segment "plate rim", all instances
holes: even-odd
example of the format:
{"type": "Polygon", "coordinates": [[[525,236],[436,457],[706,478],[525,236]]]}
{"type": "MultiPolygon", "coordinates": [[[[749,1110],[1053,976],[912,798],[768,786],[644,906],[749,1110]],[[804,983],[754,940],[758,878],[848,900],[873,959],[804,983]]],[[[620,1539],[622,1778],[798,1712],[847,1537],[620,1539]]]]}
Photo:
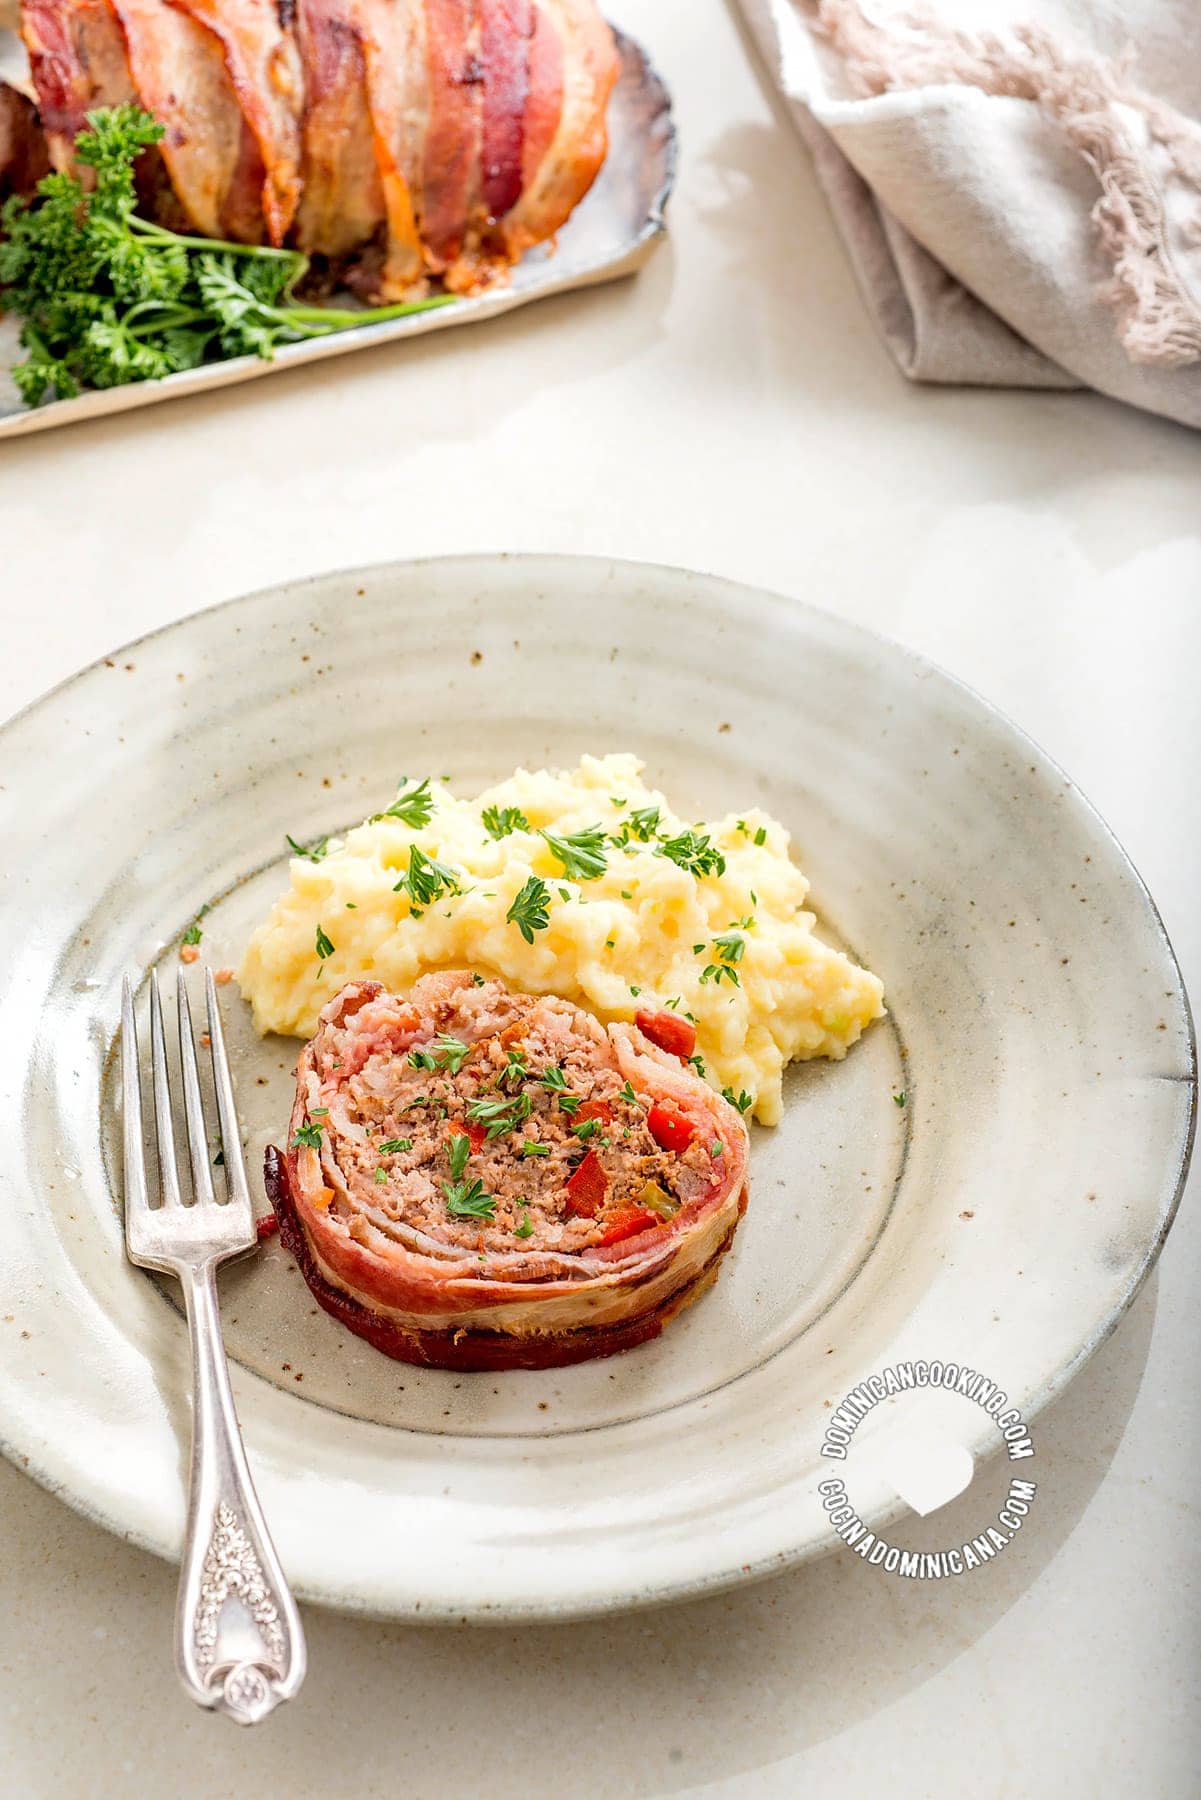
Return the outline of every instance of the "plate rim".
{"type": "MultiPolygon", "coordinates": [[[[9,732],[42,707],[112,662],[197,621],[287,593],[299,600],[307,590],[330,584],[359,585],[403,571],[451,568],[478,571],[482,578],[498,563],[542,567],[591,565],[599,572],[620,568],[629,578],[666,576],[682,583],[699,580],[728,598],[749,594],[784,615],[805,614],[850,641],[894,653],[920,673],[937,677],[1038,756],[1071,790],[1133,881],[1170,967],[1186,1030],[1188,1073],[1171,1079],[1188,1090],[1188,1116],[1176,1150],[1173,1188],[1155,1231],[1123,1291],[1087,1339],[1021,1403],[1027,1424],[1040,1415],[1119,1326],[1157,1262],[1179,1210],[1190,1169],[1199,1112],[1198,1045],[1195,1018],[1178,957],[1156,901],[1136,864],[1098,807],[1039,741],[972,685],[931,658],[876,629],[812,601],[730,576],[647,559],[556,551],[484,550],[406,558],[329,569],[282,580],[203,606],[137,635],[75,670],[0,721],[0,751],[9,732]]],[[[656,1587],[643,1586],[576,1601],[480,1604],[469,1614],[461,1607],[374,1605],[351,1594],[331,1591],[311,1581],[294,1584],[299,1598],[357,1617],[421,1624],[513,1624],[574,1621],[699,1600],[818,1560],[840,1546],[833,1532],[827,1538],[656,1587]]],[[[48,1472],[7,1436],[0,1419],[0,1455],[83,1518],[171,1564],[179,1562],[178,1549],[167,1540],[126,1524],[48,1472]]],[[[891,1523],[907,1509],[900,1503],[864,1512],[869,1529],[891,1523]]],[[[247,1368],[242,1378],[257,1383],[262,1378],[247,1368]]]]}

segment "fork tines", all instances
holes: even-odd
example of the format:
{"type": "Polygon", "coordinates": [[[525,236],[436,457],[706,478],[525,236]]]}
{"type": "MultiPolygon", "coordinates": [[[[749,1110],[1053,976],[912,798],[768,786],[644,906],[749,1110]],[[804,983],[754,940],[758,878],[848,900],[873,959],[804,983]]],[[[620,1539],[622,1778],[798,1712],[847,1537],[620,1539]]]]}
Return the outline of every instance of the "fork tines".
{"type": "Polygon", "coordinates": [[[219,1200],[212,1178],[209,1143],[189,998],[182,973],[177,982],[179,1056],[193,1205],[189,1208],[180,1190],[171,1087],[158,971],[152,970],[150,978],[150,1035],[155,1133],[158,1153],[160,1206],[152,1210],[146,1172],[137,1030],[132,985],[128,976],[123,980],[122,1031],[123,1125],[127,1236],[138,1215],[204,1209],[210,1235],[254,1238],[253,1214],[246,1178],[232,1081],[212,970],[205,968],[207,1020],[220,1143],[225,1172],[227,1200],[219,1200]]]}

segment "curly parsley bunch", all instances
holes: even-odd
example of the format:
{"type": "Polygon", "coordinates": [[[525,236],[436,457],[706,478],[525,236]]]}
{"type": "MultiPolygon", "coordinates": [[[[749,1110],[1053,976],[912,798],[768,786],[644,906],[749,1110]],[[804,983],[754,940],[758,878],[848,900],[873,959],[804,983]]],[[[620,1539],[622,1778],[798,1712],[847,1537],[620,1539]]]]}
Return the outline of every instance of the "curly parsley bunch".
{"type": "Polygon", "coordinates": [[[28,356],[11,371],[25,404],[165,376],[206,362],[252,354],[270,360],[276,346],[418,312],[447,303],[449,295],[374,309],[347,310],[305,305],[293,296],[310,263],[301,252],[182,236],[138,216],[134,171],[138,157],[164,136],[163,127],[137,106],[127,105],[93,112],[75,144],[75,161],[94,172],[90,190],[75,174],[53,173],[41,180],[32,200],[14,195],[0,210],[0,305],[22,317],[21,343],[28,356]]]}

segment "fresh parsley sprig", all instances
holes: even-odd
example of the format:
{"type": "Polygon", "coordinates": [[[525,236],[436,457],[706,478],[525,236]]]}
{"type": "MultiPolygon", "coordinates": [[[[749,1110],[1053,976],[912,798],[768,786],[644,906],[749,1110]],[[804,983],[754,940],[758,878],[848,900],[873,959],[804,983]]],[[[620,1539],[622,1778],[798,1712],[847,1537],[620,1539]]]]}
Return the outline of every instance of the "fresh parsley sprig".
{"type": "Polygon", "coordinates": [[[669,860],[698,878],[712,874],[725,874],[726,860],[720,849],[710,841],[708,836],[687,828],[674,837],[661,840],[653,853],[669,860]]]}
{"type": "Polygon", "coordinates": [[[540,833],[555,859],[561,863],[565,876],[569,879],[584,881],[597,879],[606,872],[607,862],[604,848],[606,837],[603,827],[597,825],[569,835],[561,835],[545,830],[540,833]]]}
{"type": "Polygon", "coordinates": [[[450,1216],[490,1221],[494,1218],[495,1198],[484,1191],[481,1181],[477,1178],[469,1182],[441,1183],[450,1216]]]}
{"type": "Polygon", "coordinates": [[[407,892],[412,908],[423,911],[445,894],[459,895],[463,890],[455,870],[422,852],[414,843],[410,846],[408,871],[395,883],[393,892],[407,892]]]}
{"type": "Polygon", "coordinates": [[[385,818],[395,818],[414,829],[422,829],[428,824],[434,809],[434,800],[428,777],[415,787],[408,787],[406,778],[402,778],[401,789],[393,803],[383,812],[372,816],[370,822],[374,823],[385,818]]]}
{"type": "Polygon", "coordinates": [[[294,855],[311,861],[315,863],[323,860],[328,852],[329,836],[320,838],[308,845],[300,843],[289,834],[285,834],[286,842],[294,855]]]}
{"type": "Polygon", "coordinates": [[[447,295],[392,306],[355,310],[309,305],[295,296],[309,270],[309,259],[301,252],[181,235],[137,214],[134,172],[138,159],[162,140],[165,128],[137,106],[124,105],[91,112],[75,143],[75,161],[92,173],[90,187],[75,173],[55,172],[41,179],[33,197],[12,196],[0,211],[0,306],[22,317],[21,344],[28,354],[11,372],[26,405],[169,375],[226,358],[252,354],[270,360],[279,346],[416,313],[450,302],[447,295]]]}
{"type": "Polygon", "coordinates": [[[533,944],[535,931],[547,929],[549,922],[549,892],[546,882],[536,876],[531,876],[526,881],[514,899],[506,914],[506,921],[516,924],[527,944],[533,944]]]}
{"type": "Polygon", "coordinates": [[[481,815],[481,821],[488,835],[497,841],[516,831],[529,831],[529,821],[525,814],[517,807],[500,807],[493,805],[483,808],[481,815]]]}

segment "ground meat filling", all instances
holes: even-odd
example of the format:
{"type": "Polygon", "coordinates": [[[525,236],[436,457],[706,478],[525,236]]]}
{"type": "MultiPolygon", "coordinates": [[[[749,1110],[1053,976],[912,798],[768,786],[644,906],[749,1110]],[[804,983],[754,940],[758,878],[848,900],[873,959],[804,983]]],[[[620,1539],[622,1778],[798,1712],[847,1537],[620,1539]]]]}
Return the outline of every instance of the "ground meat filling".
{"type": "Polygon", "coordinates": [[[359,1212],[413,1230],[439,1245],[486,1254],[535,1249],[570,1254],[613,1241],[612,1233],[648,1228],[709,1191],[720,1172],[722,1148],[710,1132],[700,1130],[684,1148],[664,1149],[648,1127],[649,1097],[637,1094],[620,1073],[604,1027],[562,1000],[513,995],[495,982],[481,982],[422,1017],[395,996],[381,994],[318,1032],[307,1114],[321,1135],[324,1164],[333,1164],[346,1191],[335,1187],[334,1210],[346,1214],[354,1236],[359,1212]]]}

